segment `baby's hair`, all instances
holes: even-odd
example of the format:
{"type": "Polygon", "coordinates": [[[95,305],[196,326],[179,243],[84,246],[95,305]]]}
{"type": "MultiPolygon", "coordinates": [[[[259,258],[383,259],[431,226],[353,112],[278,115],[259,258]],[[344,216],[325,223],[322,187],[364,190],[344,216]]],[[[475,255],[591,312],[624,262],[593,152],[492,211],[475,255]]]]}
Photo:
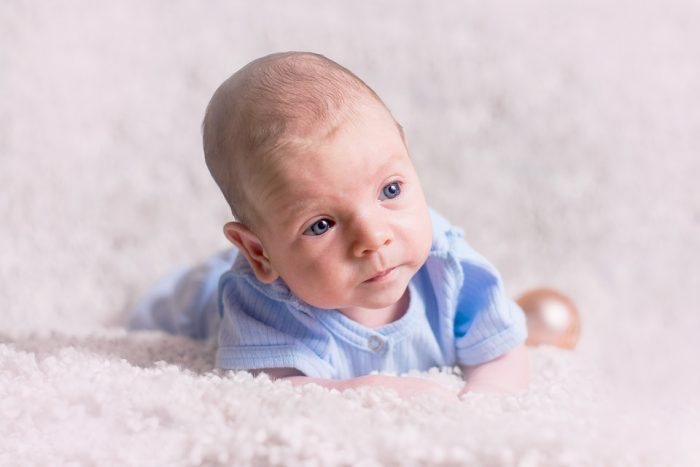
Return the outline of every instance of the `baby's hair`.
{"type": "Polygon", "coordinates": [[[250,227],[255,215],[246,196],[245,184],[251,177],[255,159],[268,156],[277,152],[296,137],[303,137],[313,130],[333,131],[354,109],[346,104],[360,101],[368,97],[387,108],[376,93],[352,72],[322,55],[305,52],[287,52],[268,55],[249,63],[222,83],[215,92],[206,110],[202,126],[203,141],[206,164],[229,205],[235,218],[250,227]]]}

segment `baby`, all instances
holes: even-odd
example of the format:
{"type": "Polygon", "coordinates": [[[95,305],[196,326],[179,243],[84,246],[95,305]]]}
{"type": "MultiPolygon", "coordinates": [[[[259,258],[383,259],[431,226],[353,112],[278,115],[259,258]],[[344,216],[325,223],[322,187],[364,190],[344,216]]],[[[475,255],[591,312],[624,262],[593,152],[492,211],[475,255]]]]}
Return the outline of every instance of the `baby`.
{"type": "Polygon", "coordinates": [[[370,373],[375,372],[405,373],[409,371],[460,365],[466,381],[460,394],[472,391],[514,392],[528,387],[529,365],[524,344],[527,333],[522,309],[504,295],[501,280],[493,266],[466,244],[461,232],[428,207],[400,126],[377,94],[353,73],[319,54],[290,52],[270,55],[249,63],[222,84],[211,99],[202,125],[206,164],[230,206],[235,220],[224,225],[225,236],[237,247],[196,268],[180,271],[161,282],[133,311],[131,328],[156,328],[200,338],[218,334],[217,367],[267,373],[271,378],[288,378],[295,384],[313,383],[339,389],[370,385],[390,387],[405,397],[427,392],[444,393],[448,390],[427,380],[370,373]]]}

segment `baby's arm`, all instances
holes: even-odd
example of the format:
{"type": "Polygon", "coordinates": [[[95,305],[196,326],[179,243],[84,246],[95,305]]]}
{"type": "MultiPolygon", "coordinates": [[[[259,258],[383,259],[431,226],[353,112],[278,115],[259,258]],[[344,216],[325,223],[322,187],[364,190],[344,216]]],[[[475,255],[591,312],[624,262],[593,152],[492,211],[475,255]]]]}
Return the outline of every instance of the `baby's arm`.
{"type": "Polygon", "coordinates": [[[379,386],[396,391],[402,399],[406,399],[425,394],[431,394],[450,399],[456,399],[457,394],[436,383],[424,379],[411,377],[400,377],[384,375],[369,375],[343,380],[307,377],[297,370],[288,368],[276,368],[272,369],[259,370],[274,379],[283,378],[289,380],[295,385],[316,384],[329,389],[336,389],[341,391],[347,389],[354,389],[365,386],[379,386]]]}
{"type": "Polygon", "coordinates": [[[521,344],[514,349],[493,360],[477,365],[470,366],[460,365],[462,369],[466,383],[459,395],[469,392],[484,392],[508,394],[526,390],[529,383],[529,356],[525,345],[521,344]]]}

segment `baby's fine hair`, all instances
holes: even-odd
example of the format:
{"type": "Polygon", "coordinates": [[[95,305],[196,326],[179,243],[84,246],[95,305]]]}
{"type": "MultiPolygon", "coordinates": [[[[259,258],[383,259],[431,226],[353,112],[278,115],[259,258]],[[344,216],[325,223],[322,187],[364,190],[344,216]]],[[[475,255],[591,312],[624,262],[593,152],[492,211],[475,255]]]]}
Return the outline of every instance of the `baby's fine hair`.
{"type": "Polygon", "coordinates": [[[202,126],[203,142],[206,164],[229,205],[233,215],[239,221],[250,226],[255,215],[246,196],[245,186],[255,168],[254,159],[277,153],[292,139],[320,129],[331,131],[353,110],[347,104],[369,97],[387,108],[376,93],[352,72],[322,55],[305,52],[286,52],[273,54],[252,61],[223,82],[215,92],[206,110],[202,126]]]}

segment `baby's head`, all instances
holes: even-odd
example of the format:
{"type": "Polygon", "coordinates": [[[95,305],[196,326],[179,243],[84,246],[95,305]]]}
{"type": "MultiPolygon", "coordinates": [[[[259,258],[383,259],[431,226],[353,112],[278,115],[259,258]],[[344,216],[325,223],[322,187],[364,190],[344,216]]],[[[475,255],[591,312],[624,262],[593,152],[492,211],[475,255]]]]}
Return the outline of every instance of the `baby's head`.
{"type": "Polygon", "coordinates": [[[207,165],[229,204],[236,221],[225,224],[225,234],[247,258],[260,282],[270,283],[280,277],[299,298],[319,308],[336,308],[350,316],[362,309],[390,307],[404,298],[408,282],[426,259],[431,243],[431,226],[427,207],[417,175],[409,158],[402,130],[378,96],[363,82],[348,70],[320,55],[293,52],[271,55],[251,62],[226,80],[217,90],[208,106],[203,125],[204,147],[207,165]]]}

